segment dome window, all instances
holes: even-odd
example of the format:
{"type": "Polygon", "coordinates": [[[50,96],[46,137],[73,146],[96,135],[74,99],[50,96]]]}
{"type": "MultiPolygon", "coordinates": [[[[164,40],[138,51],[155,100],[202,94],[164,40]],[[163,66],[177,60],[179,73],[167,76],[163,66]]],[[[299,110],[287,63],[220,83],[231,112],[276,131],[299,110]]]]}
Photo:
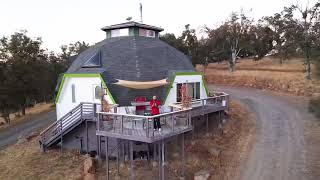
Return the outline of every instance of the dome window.
{"type": "Polygon", "coordinates": [[[90,68],[101,67],[101,58],[100,51],[96,53],[88,60],[81,66],[84,68],[90,68]]]}

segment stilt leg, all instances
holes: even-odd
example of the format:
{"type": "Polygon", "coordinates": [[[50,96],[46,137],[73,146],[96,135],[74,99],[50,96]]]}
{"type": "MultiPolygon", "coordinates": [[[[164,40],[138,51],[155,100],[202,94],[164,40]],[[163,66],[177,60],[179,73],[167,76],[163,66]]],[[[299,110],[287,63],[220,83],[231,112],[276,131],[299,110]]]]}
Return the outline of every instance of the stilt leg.
{"type": "Polygon", "coordinates": [[[156,143],[153,143],[153,158],[155,162],[156,160],[157,155],[156,152],[156,143]]]}
{"type": "Polygon", "coordinates": [[[192,141],[194,138],[194,134],[195,128],[194,119],[191,119],[192,123],[192,141]]]}
{"type": "Polygon", "coordinates": [[[86,119],[85,123],[86,127],[86,152],[88,155],[89,151],[89,144],[88,131],[88,123],[86,119]]]}
{"type": "Polygon", "coordinates": [[[182,135],[182,139],[181,142],[182,140],[181,144],[182,148],[182,154],[181,152],[182,158],[182,168],[181,175],[182,179],[185,179],[185,157],[184,142],[184,132],[182,135]]]}
{"type": "Polygon", "coordinates": [[[102,159],[101,152],[101,136],[97,136],[98,142],[98,153],[99,159],[102,159]]]}
{"type": "Polygon", "coordinates": [[[120,162],[119,164],[120,158],[120,149],[119,151],[120,147],[120,142],[118,138],[117,140],[117,173],[119,176],[119,166],[120,162]]]}
{"type": "Polygon", "coordinates": [[[206,133],[208,133],[209,129],[208,116],[208,114],[206,114],[206,133]]]}
{"type": "Polygon", "coordinates": [[[160,179],[164,180],[165,179],[164,172],[164,142],[163,139],[161,145],[162,143],[162,151],[161,149],[162,153],[162,157],[161,170],[162,171],[161,176],[162,178],[160,179]]]}
{"type": "Polygon", "coordinates": [[[150,145],[151,144],[147,143],[147,159],[149,163],[150,161],[150,145]]]}
{"type": "Polygon", "coordinates": [[[63,151],[63,131],[62,120],[60,120],[60,136],[61,148],[60,146],[61,150],[60,148],[61,154],[63,151]]]}
{"type": "Polygon", "coordinates": [[[130,179],[133,180],[134,180],[134,172],[133,167],[134,169],[133,164],[133,141],[130,141],[130,179]]]}
{"type": "Polygon", "coordinates": [[[159,141],[158,146],[158,159],[159,163],[158,161],[159,175],[159,180],[161,179],[161,165],[162,167],[161,162],[161,146],[159,141]]]}
{"type": "Polygon", "coordinates": [[[106,153],[106,176],[107,180],[109,180],[109,162],[108,153],[109,155],[108,148],[108,138],[106,135],[105,140],[105,145],[106,151],[105,149],[106,153]]]}

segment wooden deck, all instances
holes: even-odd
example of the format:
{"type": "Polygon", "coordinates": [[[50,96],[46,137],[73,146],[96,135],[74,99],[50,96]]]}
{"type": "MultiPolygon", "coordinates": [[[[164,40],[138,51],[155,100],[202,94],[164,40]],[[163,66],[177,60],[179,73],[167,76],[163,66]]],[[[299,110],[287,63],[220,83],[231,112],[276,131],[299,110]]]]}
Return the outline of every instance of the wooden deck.
{"type": "MultiPolygon", "coordinates": [[[[104,113],[100,112],[98,127],[96,134],[99,136],[104,136],[122,139],[145,142],[150,143],[164,139],[193,130],[191,118],[201,116],[212,113],[227,110],[228,108],[228,101],[224,105],[220,96],[218,99],[213,98],[202,100],[202,105],[185,110],[176,111],[162,114],[154,116],[144,116],[124,114],[108,113],[104,113]],[[162,126],[162,131],[161,132],[153,130],[153,122],[155,118],[160,118],[162,126]],[[102,121],[103,118],[113,122],[107,126],[104,121],[102,121]]],[[[228,96],[224,96],[224,100],[228,100],[228,96]]]]}
{"type": "Polygon", "coordinates": [[[171,131],[171,127],[164,125],[163,124],[161,132],[157,130],[152,130],[149,134],[149,138],[147,138],[147,134],[145,129],[124,129],[123,134],[117,132],[111,131],[97,131],[96,134],[102,136],[106,136],[116,138],[138,141],[150,143],[158,141],[162,139],[165,139],[172,136],[187,132],[192,130],[192,126],[176,127],[175,131],[171,131]]]}

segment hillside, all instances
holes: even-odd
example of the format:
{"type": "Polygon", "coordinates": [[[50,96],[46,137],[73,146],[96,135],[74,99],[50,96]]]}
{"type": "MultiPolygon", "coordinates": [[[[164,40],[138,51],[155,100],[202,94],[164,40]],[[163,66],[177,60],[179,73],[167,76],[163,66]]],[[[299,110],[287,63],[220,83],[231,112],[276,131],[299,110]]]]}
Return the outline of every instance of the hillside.
{"type": "MultiPolygon", "coordinates": [[[[293,59],[287,60],[284,64],[280,64],[279,59],[275,58],[266,57],[259,61],[254,61],[251,59],[240,59],[237,64],[235,73],[230,73],[228,69],[228,65],[226,61],[221,63],[211,63],[206,70],[205,74],[208,82],[213,84],[233,86],[240,87],[248,87],[292,94],[300,96],[312,96],[313,93],[320,92],[319,81],[315,80],[308,81],[305,77],[305,67],[304,63],[302,59],[293,59]]],[[[196,68],[199,71],[203,71],[203,67],[198,65],[196,68]]],[[[316,67],[313,67],[314,72],[316,67]]],[[[316,79],[315,77],[312,79],[316,79]]]]}

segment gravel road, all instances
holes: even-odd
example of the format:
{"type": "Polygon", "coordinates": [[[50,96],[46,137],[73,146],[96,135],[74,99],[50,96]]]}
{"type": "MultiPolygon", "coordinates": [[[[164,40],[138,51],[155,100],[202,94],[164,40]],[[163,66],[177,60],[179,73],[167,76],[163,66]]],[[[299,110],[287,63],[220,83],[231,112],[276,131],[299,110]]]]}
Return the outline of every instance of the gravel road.
{"type": "Polygon", "coordinates": [[[49,112],[34,116],[33,118],[29,119],[22,123],[8,128],[0,132],[0,150],[6,147],[7,146],[15,143],[20,135],[24,136],[29,134],[42,128],[44,128],[56,120],[56,112],[54,111],[49,111],[49,112]]]}
{"type": "Polygon", "coordinates": [[[243,167],[242,176],[240,179],[245,180],[294,180],[317,179],[309,166],[309,163],[318,164],[319,166],[319,162],[312,162],[319,158],[309,157],[313,153],[309,152],[310,146],[314,147],[318,145],[308,143],[308,127],[309,122],[314,120],[314,118],[307,110],[307,101],[304,99],[291,96],[282,96],[269,93],[260,90],[223,87],[210,87],[211,89],[224,91],[232,95],[231,97],[239,100],[247,105],[253,113],[255,113],[257,119],[256,126],[256,138],[246,163],[243,167]]]}

